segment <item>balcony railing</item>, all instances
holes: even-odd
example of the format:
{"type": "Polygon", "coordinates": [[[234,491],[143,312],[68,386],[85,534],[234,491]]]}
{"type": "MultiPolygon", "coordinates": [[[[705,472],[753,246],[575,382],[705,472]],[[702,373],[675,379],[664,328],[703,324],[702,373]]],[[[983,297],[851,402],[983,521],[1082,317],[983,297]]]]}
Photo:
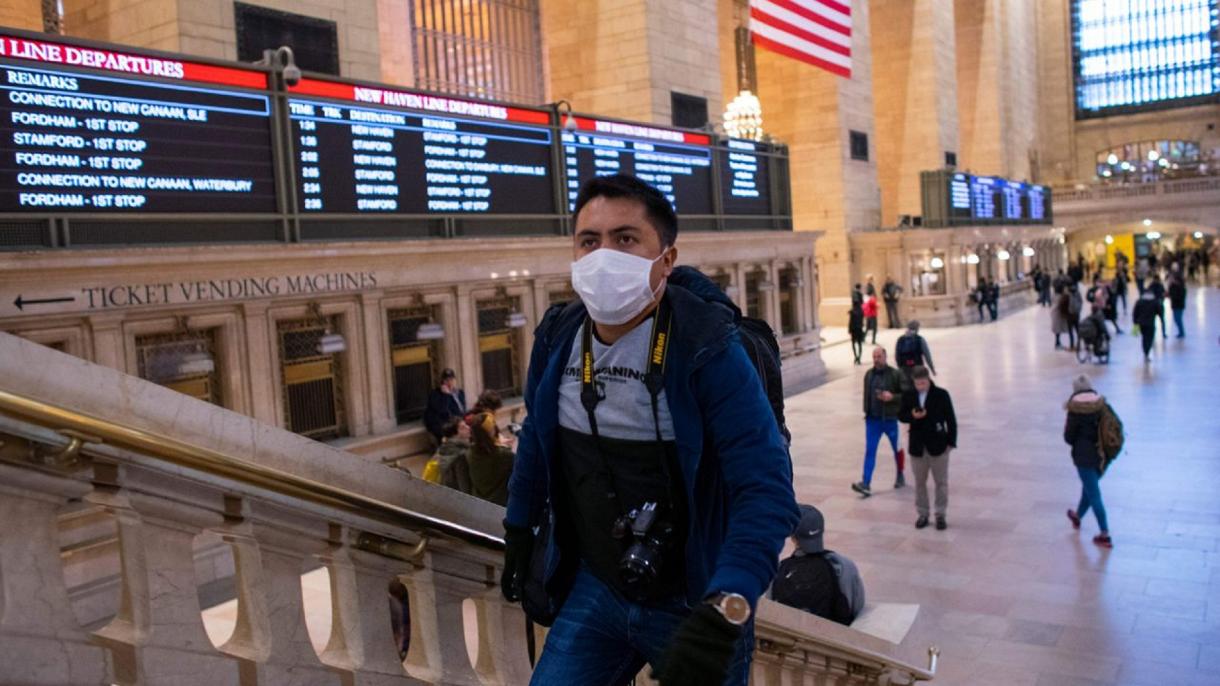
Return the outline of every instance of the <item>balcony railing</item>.
{"type": "MultiPolygon", "coordinates": [[[[496,582],[501,567],[500,508],[165,389],[0,332],[0,534],[0,684],[224,685],[229,684],[526,684],[530,678],[529,639],[520,608],[502,602],[496,582]],[[65,579],[59,537],[60,515],[68,504],[86,503],[114,518],[119,600],[113,617],[91,632],[78,625],[65,579]],[[216,647],[206,634],[199,597],[194,542],[205,532],[229,545],[235,565],[236,625],[229,640],[216,647]],[[313,649],[305,618],[301,572],[320,565],[329,572],[331,630],[323,651],[313,649]],[[387,606],[387,583],[396,577],[408,588],[411,646],[404,661],[394,641],[387,606]]],[[[933,678],[935,661],[925,670],[895,658],[891,643],[764,600],[759,610],[753,684],[905,684],[933,678]]]]}
{"type": "Polygon", "coordinates": [[[1056,207],[1062,207],[1062,203],[1082,201],[1099,201],[1153,196],[1215,191],[1220,190],[1220,177],[1202,177],[1120,185],[1099,185],[1082,188],[1071,186],[1053,188],[1053,196],[1056,207]]]}

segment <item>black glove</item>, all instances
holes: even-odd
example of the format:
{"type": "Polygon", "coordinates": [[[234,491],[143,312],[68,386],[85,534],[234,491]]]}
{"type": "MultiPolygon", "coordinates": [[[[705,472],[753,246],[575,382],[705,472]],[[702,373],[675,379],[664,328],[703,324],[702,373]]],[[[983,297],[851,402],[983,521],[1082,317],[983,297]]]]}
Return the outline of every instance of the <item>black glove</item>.
{"type": "Polygon", "coordinates": [[[704,603],[697,606],[685,621],[676,630],[658,668],[651,676],[663,686],[717,686],[724,683],[729,667],[737,649],[737,644],[742,632],[742,627],[731,624],[712,606],[704,603]]]}
{"type": "Polygon", "coordinates": [[[518,602],[521,598],[523,585],[528,574],[533,545],[534,535],[530,529],[510,525],[505,521],[505,539],[504,569],[500,580],[502,593],[506,600],[510,602],[518,602]]]}

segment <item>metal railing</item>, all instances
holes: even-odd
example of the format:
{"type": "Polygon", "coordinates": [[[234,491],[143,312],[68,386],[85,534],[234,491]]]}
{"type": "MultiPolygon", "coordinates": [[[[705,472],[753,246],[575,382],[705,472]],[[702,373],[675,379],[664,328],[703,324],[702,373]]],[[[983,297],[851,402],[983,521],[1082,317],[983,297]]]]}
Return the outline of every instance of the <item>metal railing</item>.
{"type": "MultiPolygon", "coordinates": [[[[496,582],[502,563],[498,508],[183,395],[0,333],[0,522],[0,658],[0,683],[73,684],[198,684],[279,683],[291,675],[293,683],[524,684],[530,679],[529,640],[520,608],[502,602],[496,582]],[[112,546],[120,598],[113,619],[91,634],[77,626],[64,576],[57,529],[62,507],[83,502],[112,518],[118,534],[112,546]],[[235,564],[236,627],[227,642],[215,647],[205,632],[196,580],[195,540],[201,533],[217,537],[230,547],[235,564]],[[328,570],[331,592],[331,634],[324,650],[316,652],[305,629],[301,572],[319,564],[328,570]],[[404,661],[392,639],[387,614],[387,583],[393,578],[405,584],[411,612],[409,650],[404,661]],[[474,624],[464,613],[467,602],[474,602],[474,624]]],[[[912,666],[892,656],[893,644],[765,600],[760,605],[752,683],[900,684],[932,679],[935,670],[912,666]]]]}

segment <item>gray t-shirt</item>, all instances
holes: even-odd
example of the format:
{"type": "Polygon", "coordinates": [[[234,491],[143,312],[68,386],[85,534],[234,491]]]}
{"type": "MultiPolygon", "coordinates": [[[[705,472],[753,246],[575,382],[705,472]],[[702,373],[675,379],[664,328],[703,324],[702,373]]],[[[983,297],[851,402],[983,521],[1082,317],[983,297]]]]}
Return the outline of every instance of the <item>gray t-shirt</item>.
{"type": "MultiPolygon", "coordinates": [[[[652,330],[652,319],[648,319],[610,346],[602,343],[594,335],[592,339],[596,386],[600,399],[596,411],[599,436],[626,440],[655,441],[656,435],[650,394],[644,382],[652,330]]],[[[577,333],[560,385],[559,422],[561,427],[591,435],[587,412],[581,402],[581,353],[583,327],[577,333]]],[[[663,441],[674,440],[673,425],[664,390],[658,395],[658,417],[663,441]]]]}

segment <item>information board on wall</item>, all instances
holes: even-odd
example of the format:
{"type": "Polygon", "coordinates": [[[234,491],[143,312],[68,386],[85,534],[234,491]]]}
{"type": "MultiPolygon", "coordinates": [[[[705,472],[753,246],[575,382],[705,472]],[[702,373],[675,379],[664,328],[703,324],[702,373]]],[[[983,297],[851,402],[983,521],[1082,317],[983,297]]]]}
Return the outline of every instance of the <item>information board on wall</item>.
{"type": "Polygon", "coordinates": [[[569,211],[573,210],[579,186],[595,176],[621,173],[632,174],[649,183],[666,195],[679,213],[689,215],[708,215],[714,212],[712,196],[712,152],[710,137],[704,134],[623,122],[574,117],[577,131],[565,131],[562,137],[569,211]]]}
{"type": "Polygon", "coordinates": [[[768,144],[745,140],[730,139],[725,141],[720,160],[721,200],[723,213],[727,215],[769,215],[773,213],[771,202],[770,154],[774,151],[768,144]]]}
{"type": "Polygon", "coordinates": [[[0,36],[0,167],[0,212],[276,213],[270,98],[265,93],[216,88],[211,85],[266,89],[266,76],[261,72],[43,42],[20,37],[0,36]]]}
{"type": "Polygon", "coordinates": [[[999,224],[1040,224],[1051,223],[1050,190],[1043,186],[989,176],[980,176],[946,170],[925,172],[921,176],[923,187],[923,224],[930,227],[999,224]]]}
{"type": "Polygon", "coordinates": [[[298,189],[298,210],[308,213],[391,213],[414,214],[443,213],[547,214],[555,213],[552,143],[548,112],[307,78],[290,89],[294,95],[318,95],[328,99],[293,97],[289,101],[298,189]]]}

